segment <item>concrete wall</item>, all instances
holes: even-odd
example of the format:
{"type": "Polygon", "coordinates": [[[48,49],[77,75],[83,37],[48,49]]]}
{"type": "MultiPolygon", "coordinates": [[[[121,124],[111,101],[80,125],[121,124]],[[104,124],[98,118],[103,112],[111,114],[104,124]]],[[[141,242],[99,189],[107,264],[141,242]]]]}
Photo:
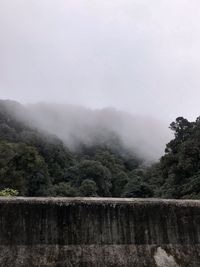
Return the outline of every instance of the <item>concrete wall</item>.
{"type": "Polygon", "coordinates": [[[99,199],[77,198],[0,198],[0,266],[6,267],[19,266],[27,267],[38,266],[44,267],[49,266],[104,267],[124,267],[200,267],[200,201],[185,201],[146,199],[99,199]]]}

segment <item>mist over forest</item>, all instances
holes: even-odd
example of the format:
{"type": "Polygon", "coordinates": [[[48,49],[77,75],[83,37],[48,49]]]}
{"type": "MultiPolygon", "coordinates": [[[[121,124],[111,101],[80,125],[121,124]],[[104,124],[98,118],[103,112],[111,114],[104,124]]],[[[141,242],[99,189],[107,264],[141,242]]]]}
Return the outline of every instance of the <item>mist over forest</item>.
{"type": "Polygon", "coordinates": [[[167,126],[167,123],[151,117],[135,115],[117,110],[113,108],[107,108],[94,110],[80,106],[76,106],[64,104],[54,104],[44,103],[24,105],[20,106],[17,102],[11,101],[5,101],[8,110],[16,116],[20,120],[33,127],[37,127],[40,130],[45,131],[49,134],[54,135],[61,139],[66,146],[72,151],[78,151],[82,145],[89,147],[96,145],[100,145],[110,141],[108,140],[116,137],[120,140],[121,146],[141,158],[148,163],[159,159],[163,152],[166,144],[172,136],[167,126]]]}
{"type": "Polygon", "coordinates": [[[32,118],[37,124],[39,128],[47,131],[51,134],[54,134],[64,142],[70,150],[74,151],[79,150],[80,146],[84,145],[88,147],[96,145],[100,145],[106,142],[115,135],[120,141],[122,146],[126,149],[147,161],[154,161],[159,159],[163,152],[166,144],[170,139],[170,132],[165,123],[160,120],[149,117],[132,115],[126,112],[119,111],[112,108],[107,108],[96,110],[89,109],[82,106],[78,106],[40,103],[40,104],[26,106],[32,118]]]}
{"type": "Polygon", "coordinates": [[[200,0],[194,0],[6,0],[0,0],[0,249],[0,267],[67,266],[134,267],[200,267],[200,82],[200,0]]]}
{"type": "Polygon", "coordinates": [[[199,47],[200,43],[199,13],[200,5],[199,1],[170,1],[166,0],[158,1],[127,0],[93,1],[86,0],[68,1],[52,1],[0,0],[0,100],[0,165],[0,191],[7,188],[24,196],[91,196],[136,197],[200,198],[200,177],[199,173],[200,161],[199,105],[200,87],[199,71],[200,67],[199,47]]]}
{"type": "Polygon", "coordinates": [[[140,116],[136,116],[110,108],[99,110],[93,110],[78,106],[74,106],[54,104],[39,104],[23,105],[15,101],[7,100],[0,100],[0,188],[4,193],[4,190],[10,190],[22,196],[91,196],[114,197],[156,197],[179,198],[200,198],[199,172],[200,138],[200,130],[199,117],[195,122],[191,122],[181,116],[170,124],[171,136],[169,130],[165,129],[163,123],[155,119],[140,116]]]}

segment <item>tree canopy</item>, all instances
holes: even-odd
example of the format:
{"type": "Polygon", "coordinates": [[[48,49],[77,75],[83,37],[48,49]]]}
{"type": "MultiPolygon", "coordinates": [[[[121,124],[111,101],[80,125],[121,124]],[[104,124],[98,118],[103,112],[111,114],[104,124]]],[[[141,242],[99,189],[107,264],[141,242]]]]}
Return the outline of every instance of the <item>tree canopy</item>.
{"type": "Polygon", "coordinates": [[[74,153],[70,152],[68,148],[56,137],[40,131],[25,120],[22,120],[15,114],[24,113],[23,106],[15,102],[9,101],[0,101],[0,190],[7,188],[19,191],[19,195],[26,196],[104,196],[109,197],[114,196],[118,197],[122,196],[125,185],[129,182],[129,173],[140,166],[142,160],[123,150],[119,139],[116,135],[112,135],[100,144],[88,147],[84,145],[80,145],[80,149],[74,153]],[[125,157],[120,154],[129,155],[125,157]]]}
{"type": "Polygon", "coordinates": [[[15,192],[22,196],[67,196],[71,197],[78,196],[124,197],[153,197],[176,198],[200,198],[200,116],[193,123],[182,117],[178,117],[175,121],[170,124],[170,128],[174,133],[174,137],[166,146],[165,153],[158,162],[147,167],[141,158],[123,148],[119,137],[112,134],[100,143],[87,146],[82,144],[77,152],[70,152],[63,142],[56,137],[44,132],[38,130],[36,126],[32,125],[15,114],[25,113],[24,107],[15,102],[7,101],[0,101],[0,191],[6,194],[10,192],[15,192]]]}

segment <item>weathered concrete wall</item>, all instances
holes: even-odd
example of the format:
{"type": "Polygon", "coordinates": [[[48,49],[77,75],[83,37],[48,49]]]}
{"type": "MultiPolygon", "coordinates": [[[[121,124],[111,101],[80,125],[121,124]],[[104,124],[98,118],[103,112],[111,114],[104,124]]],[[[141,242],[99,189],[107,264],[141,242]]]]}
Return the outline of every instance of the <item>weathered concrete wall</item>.
{"type": "Polygon", "coordinates": [[[186,201],[145,199],[107,199],[65,198],[54,199],[50,198],[14,198],[10,199],[0,198],[0,266],[6,267],[19,266],[28,267],[37,266],[95,267],[130,267],[200,267],[200,201],[186,201]]]}

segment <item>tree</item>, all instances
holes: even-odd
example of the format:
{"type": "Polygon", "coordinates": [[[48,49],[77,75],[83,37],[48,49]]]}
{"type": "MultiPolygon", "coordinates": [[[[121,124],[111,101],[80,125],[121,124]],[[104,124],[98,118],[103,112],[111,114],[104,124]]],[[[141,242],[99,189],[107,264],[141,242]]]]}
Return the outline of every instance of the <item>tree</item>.
{"type": "Polygon", "coordinates": [[[82,160],[74,166],[70,168],[69,169],[67,174],[66,175],[66,180],[68,181],[72,181],[72,185],[76,187],[80,187],[82,182],[87,179],[93,180],[96,183],[97,187],[97,194],[101,196],[110,196],[111,182],[111,174],[108,168],[107,168],[100,163],[100,162],[92,160],[82,160]]]}
{"type": "Polygon", "coordinates": [[[187,182],[183,185],[182,190],[182,198],[185,198],[200,199],[200,172],[197,173],[193,176],[189,178],[187,182]]]}
{"type": "Polygon", "coordinates": [[[77,189],[71,186],[69,183],[62,182],[60,183],[55,185],[51,188],[49,192],[50,194],[50,195],[54,196],[65,197],[74,197],[78,195],[77,189]]]}
{"type": "Polygon", "coordinates": [[[51,183],[47,167],[43,158],[40,156],[35,148],[22,143],[17,144],[1,142],[0,145],[0,189],[8,188],[12,188],[19,191],[20,195],[35,196],[44,195],[51,183]]]}
{"type": "Polygon", "coordinates": [[[173,121],[170,125],[170,129],[175,132],[175,138],[182,140],[180,141],[185,141],[190,134],[190,130],[193,128],[194,124],[195,123],[190,122],[186,119],[182,117],[178,117],[178,119],[177,117],[174,123],[173,121]]]}
{"type": "Polygon", "coordinates": [[[134,178],[130,179],[128,183],[125,185],[122,196],[125,197],[141,198],[152,197],[153,195],[153,191],[152,189],[146,182],[142,181],[141,177],[139,177],[135,176],[134,178]]]}
{"type": "Polygon", "coordinates": [[[80,187],[79,188],[81,195],[85,197],[92,197],[97,196],[97,187],[96,183],[93,180],[87,179],[82,182],[80,187]]]}
{"type": "Polygon", "coordinates": [[[129,179],[127,174],[123,171],[118,170],[116,173],[112,175],[112,196],[115,197],[119,197],[121,196],[125,185],[128,183],[129,179]]]}
{"type": "Polygon", "coordinates": [[[186,119],[182,117],[179,117],[174,120],[176,121],[171,123],[169,128],[174,132],[175,138],[169,142],[166,146],[165,152],[168,153],[176,153],[178,150],[179,145],[188,139],[191,135],[192,130],[194,129],[195,123],[191,122],[190,122],[186,119]]]}

